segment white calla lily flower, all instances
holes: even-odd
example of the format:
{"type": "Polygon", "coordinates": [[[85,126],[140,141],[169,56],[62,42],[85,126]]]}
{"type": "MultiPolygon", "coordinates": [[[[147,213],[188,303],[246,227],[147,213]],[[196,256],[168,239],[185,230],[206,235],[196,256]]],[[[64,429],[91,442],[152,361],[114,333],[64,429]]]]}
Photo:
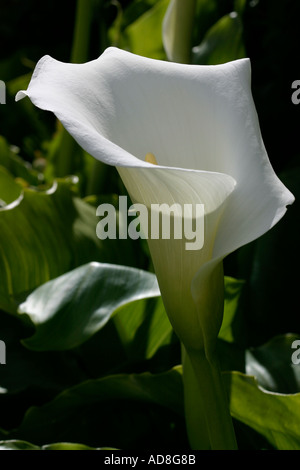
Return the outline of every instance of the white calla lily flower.
{"type": "Polygon", "coordinates": [[[188,351],[204,350],[207,358],[212,357],[223,314],[223,282],[222,261],[226,255],[259,237],[273,227],[286,212],[286,206],[294,202],[294,197],[274,173],[265,149],[251,92],[250,60],[243,59],[220,65],[210,66],[185,65],[144,58],[116,48],[109,48],[96,60],[83,64],[61,63],[48,56],[41,59],[37,65],[27,91],[19,91],[16,100],[28,96],[37,107],[53,112],[68,131],[83,148],[97,159],[116,167],[134,203],[144,203],[148,208],[152,204],[204,204],[205,217],[204,245],[201,250],[186,250],[186,240],[148,240],[151,253],[166,310],[176,332],[188,351]],[[154,154],[158,165],[144,160],[148,153],[154,154]]]}
{"type": "Polygon", "coordinates": [[[17,94],[17,100],[27,95],[36,106],[53,112],[79,144],[89,153],[99,160],[117,167],[133,201],[148,205],[156,203],[204,204],[206,217],[205,223],[204,248],[197,252],[186,250],[180,240],[149,240],[150,247],[163,298],[172,323],[180,337],[193,348],[202,347],[196,326],[199,321],[192,297],[199,303],[203,289],[203,274],[208,280],[208,274],[228,254],[265,233],[284,215],[287,205],[292,203],[294,198],[276,176],[271,166],[262,140],[257,116],[251,93],[249,59],[243,59],[217,66],[196,66],[171,63],[144,58],[115,48],[109,48],[96,60],[83,64],[61,63],[48,56],[41,59],[37,65],[28,89],[17,94]],[[158,165],[146,162],[144,157],[150,152],[155,155],[158,165]]]}

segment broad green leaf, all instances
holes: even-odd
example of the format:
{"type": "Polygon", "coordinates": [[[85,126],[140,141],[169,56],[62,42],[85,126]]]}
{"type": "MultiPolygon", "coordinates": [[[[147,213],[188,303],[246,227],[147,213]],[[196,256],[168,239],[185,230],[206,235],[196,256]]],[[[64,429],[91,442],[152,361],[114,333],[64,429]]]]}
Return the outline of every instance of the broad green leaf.
{"type": "Polygon", "coordinates": [[[26,441],[16,440],[9,440],[5,441],[0,441],[0,450],[40,450],[40,447],[30,443],[26,441]]]}
{"type": "Polygon", "coordinates": [[[165,13],[168,6],[169,0],[160,0],[151,8],[143,14],[135,21],[128,26],[123,33],[124,37],[124,47],[126,43],[130,51],[136,54],[156,59],[166,59],[166,57],[162,42],[162,24],[165,13]]]}
{"type": "Polygon", "coordinates": [[[246,5],[246,0],[235,0],[234,3],[234,11],[242,15],[244,13],[246,5]]]}
{"type": "Polygon", "coordinates": [[[96,448],[84,445],[79,443],[74,443],[63,442],[59,443],[55,443],[41,446],[41,450],[117,450],[117,449],[110,447],[102,447],[96,448]]]}
{"type": "Polygon", "coordinates": [[[196,11],[194,29],[194,44],[199,44],[202,40],[205,34],[209,29],[221,16],[219,12],[220,4],[217,0],[197,0],[196,5],[196,11]]]}
{"type": "Polygon", "coordinates": [[[110,41],[112,46],[120,47],[120,41],[122,41],[122,33],[128,26],[136,21],[151,8],[157,3],[157,0],[131,0],[128,5],[124,8],[120,5],[118,5],[117,17],[109,29],[108,33],[110,41]]]}
{"type": "Polygon", "coordinates": [[[38,286],[82,264],[92,261],[114,262],[120,264],[129,264],[132,258],[131,240],[122,240],[123,244],[116,240],[99,240],[96,235],[97,218],[95,209],[76,196],[72,190],[70,182],[62,180],[54,183],[48,191],[41,191],[25,187],[21,197],[9,206],[0,209],[0,275],[1,279],[0,294],[0,308],[9,312],[15,312],[19,299],[24,300],[25,294],[30,292],[38,286]]]}
{"type": "Polygon", "coordinates": [[[149,300],[145,299],[126,304],[117,311],[114,318],[114,322],[120,337],[129,357],[141,360],[142,358],[149,359],[156,353],[161,346],[169,344],[172,339],[173,334],[173,330],[166,313],[161,297],[157,297],[149,300]]]}
{"type": "Polygon", "coordinates": [[[6,169],[0,166],[0,207],[4,207],[14,202],[21,196],[22,190],[21,186],[16,183],[14,179],[9,173],[6,169]]]}
{"type": "Polygon", "coordinates": [[[0,441],[0,450],[115,450],[117,449],[107,447],[103,448],[95,448],[81,444],[77,443],[69,443],[65,442],[49,444],[50,445],[37,446],[28,442],[19,440],[7,440],[5,441],[0,441]]]}
{"type": "Polygon", "coordinates": [[[300,393],[294,394],[279,394],[268,391],[259,386],[255,378],[238,372],[224,373],[230,395],[230,405],[231,413],[233,417],[249,426],[266,438],[272,446],[279,450],[300,450],[300,393]]]}
{"type": "Polygon", "coordinates": [[[92,262],[77,268],[41,286],[34,291],[19,308],[19,313],[27,314],[36,328],[35,334],[22,342],[31,349],[43,351],[48,350],[62,350],[71,349],[81,344],[102,328],[108,321],[116,309],[125,304],[134,300],[160,296],[160,292],[155,275],[138,269],[122,266],[92,262]]]}
{"type": "Polygon", "coordinates": [[[22,322],[20,317],[8,314],[0,311],[0,338],[6,343],[6,366],[0,365],[0,407],[1,411],[0,422],[0,426],[5,428],[12,425],[24,411],[23,405],[21,399],[21,394],[29,390],[34,394],[33,390],[37,390],[40,400],[44,396],[48,399],[62,390],[88,378],[86,371],[81,368],[71,354],[56,352],[49,352],[39,353],[34,351],[30,351],[21,344],[20,340],[32,333],[32,328],[22,322]],[[11,410],[3,404],[11,402],[12,406],[11,410]],[[13,406],[16,401],[18,406],[13,406]]]}
{"type": "Polygon", "coordinates": [[[210,65],[220,64],[245,57],[245,51],[243,41],[243,29],[240,16],[235,11],[227,15],[224,16],[213,25],[208,31],[199,46],[193,47],[193,64],[210,65]]]}
{"type": "Polygon", "coordinates": [[[286,393],[296,393],[300,391],[300,372],[299,361],[297,356],[297,352],[293,347],[294,341],[299,341],[295,345],[300,344],[300,336],[289,334],[275,337],[265,344],[261,346],[246,351],[246,371],[247,375],[255,376],[258,384],[264,388],[273,392],[286,393]],[[296,361],[292,362],[292,356],[295,351],[296,361]]]}
{"type": "Polygon", "coordinates": [[[64,391],[53,400],[39,407],[31,407],[27,412],[19,428],[11,434],[10,439],[23,439],[41,445],[52,442],[80,442],[86,445],[99,447],[99,443],[119,448],[131,447],[134,441],[148,449],[152,442],[158,446],[160,442],[166,442],[167,437],[173,433],[172,427],[179,422],[184,429],[183,416],[183,397],[181,367],[176,367],[171,370],[160,374],[143,373],[139,374],[123,374],[110,376],[94,380],[90,380],[64,391]]]}

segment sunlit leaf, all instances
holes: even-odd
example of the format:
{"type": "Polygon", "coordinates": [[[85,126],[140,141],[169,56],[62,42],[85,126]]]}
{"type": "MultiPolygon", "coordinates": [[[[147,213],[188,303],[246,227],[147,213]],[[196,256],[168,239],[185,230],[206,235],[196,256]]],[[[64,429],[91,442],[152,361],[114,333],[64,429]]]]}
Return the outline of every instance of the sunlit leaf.
{"type": "Polygon", "coordinates": [[[0,207],[4,207],[8,205],[16,200],[21,196],[22,190],[21,186],[17,184],[12,176],[8,172],[6,169],[0,166],[0,207]]]}
{"type": "Polygon", "coordinates": [[[166,58],[162,42],[162,23],[169,1],[170,0],[161,0],[156,2],[154,6],[148,10],[132,23],[128,25],[124,31],[123,47],[127,43],[127,47],[132,52],[146,57],[150,57],[156,59],[164,59],[166,58]]]}
{"type": "Polygon", "coordinates": [[[37,330],[33,336],[22,342],[31,349],[43,351],[48,350],[62,350],[74,348],[88,339],[105,325],[118,307],[134,300],[160,296],[160,293],[155,275],[144,271],[128,267],[93,262],[79,267],[41,286],[33,292],[19,308],[19,313],[27,313],[37,330]]]}
{"type": "Polygon", "coordinates": [[[141,300],[127,304],[120,308],[114,318],[115,324],[129,357],[141,360],[142,358],[149,359],[155,354],[160,347],[170,343],[172,339],[173,330],[166,313],[161,297],[158,297],[150,300],[141,300]]]}
{"type": "Polygon", "coordinates": [[[299,426],[300,414],[300,393],[294,394],[283,394],[273,393],[260,387],[254,377],[248,376],[238,372],[233,372],[224,374],[230,393],[230,407],[232,416],[238,420],[249,426],[266,438],[272,446],[279,450],[300,450],[300,430],[299,426]]]}
{"type": "Polygon", "coordinates": [[[0,308],[6,311],[15,312],[18,300],[38,286],[80,265],[90,261],[116,262],[122,264],[130,263],[134,258],[126,239],[122,241],[128,249],[122,249],[117,240],[99,240],[96,235],[97,218],[95,208],[86,203],[76,196],[72,191],[70,182],[66,180],[55,183],[49,190],[40,191],[29,188],[24,188],[22,197],[13,204],[0,210],[0,275],[1,279],[0,294],[0,308]]]}
{"type": "Polygon", "coordinates": [[[0,450],[40,450],[40,447],[34,445],[26,441],[16,440],[9,440],[5,441],[0,441],[0,450]]]}
{"type": "Polygon", "coordinates": [[[295,350],[293,343],[300,340],[300,336],[289,334],[275,337],[263,345],[246,351],[246,373],[256,378],[259,385],[272,392],[287,393],[296,393],[300,391],[300,369],[297,356],[297,352],[295,352],[296,360],[294,364],[292,360],[292,356],[295,350]]]}
{"type": "Polygon", "coordinates": [[[19,440],[7,440],[5,441],[0,441],[0,450],[115,450],[112,448],[92,448],[92,447],[77,443],[69,443],[65,442],[49,444],[50,445],[37,446],[28,442],[19,440]]]}

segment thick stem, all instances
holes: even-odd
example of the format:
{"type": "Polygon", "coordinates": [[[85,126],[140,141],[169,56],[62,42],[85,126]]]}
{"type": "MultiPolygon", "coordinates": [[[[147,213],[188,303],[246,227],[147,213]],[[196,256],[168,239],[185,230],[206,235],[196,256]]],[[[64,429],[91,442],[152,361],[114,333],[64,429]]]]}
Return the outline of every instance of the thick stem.
{"type": "Polygon", "coordinates": [[[88,55],[90,40],[90,30],[93,13],[93,6],[94,0],[78,0],[77,3],[73,41],[71,55],[71,62],[76,63],[82,63],[88,60],[88,55]]]}
{"type": "MultiPolygon", "coordinates": [[[[194,376],[197,381],[199,393],[198,397],[200,404],[195,403],[195,410],[199,410],[203,413],[209,438],[210,444],[212,450],[237,450],[237,445],[232,420],[229,409],[229,404],[225,388],[222,379],[220,368],[217,360],[213,361],[208,361],[203,351],[194,351],[187,351],[190,364],[194,372],[194,376]]],[[[187,378],[183,377],[185,381],[184,385],[186,390],[193,384],[188,382],[194,380],[191,372],[187,378]]],[[[203,421],[197,425],[202,428],[200,431],[196,428],[192,431],[192,436],[203,432],[203,421]]],[[[189,397],[193,396],[190,392],[189,397]]],[[[195,427],[197,423],[192,425],[195,427]]]]}
{"type": "Polygon", "coordinates": [[[184,347],[182,345],[182,360],[183,372],[184,394],[184,404],[187,433],[190,445],[193,450],[210,450],[211,448],[207,425],[206,426],[205,409],[205,404],[202,399],[201,390],[189,357],[186,352],[184,347]]]}

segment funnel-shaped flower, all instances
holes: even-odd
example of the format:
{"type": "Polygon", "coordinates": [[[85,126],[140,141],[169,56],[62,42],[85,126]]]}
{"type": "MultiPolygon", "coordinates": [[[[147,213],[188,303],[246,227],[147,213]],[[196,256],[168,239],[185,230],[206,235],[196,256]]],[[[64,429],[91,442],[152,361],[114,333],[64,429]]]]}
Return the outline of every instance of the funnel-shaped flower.
{"type": "Polygon", "coordinates": [[[207,357],[212,357],[223,314],[223,285],[222,260],[226,255],[262,235],[278,222],[294,199],[274,173],[265,150],[251,93],[249,59],[244,59],[217,66],[196,66],[171,63],[144,58],[110,47],[98,59],[85,64],[68,64],[59,62],[48,56],[41,59],[37,65],[28,89],[18,93],[17,100],[27,95],[39,108],[54,112],[68,131],[87,152],[105,163],[116,166],[134,203],[144,203],[148,208],[152,204],[204,204],[205,217],[204,247],[200,250],[186,250],[186,240],[157,240],[149,238],[149,245],[165,306],[172,325],[188,351],[204,350],[207,357]],[[145,161],[145,156],[150,152],[156,156],[157,166],[145,161]]]}
{"type": "MultiPolygon", "coordinates": [[[[27,96],[40,108],[54,112],[69,132],[85,150],[98,159],[117,167],[133,201],[149,205],[154,203],[205,204],[205,223],[204,248],[198,251],[186,250],[184,240],[149,240],[153,260],[168,314],[177,332],[187,345],[194,348],[202,347],[198,325],[203,321],[195,311],[208,287],[207,282],[221,259],[231,252],[260,236],[272,227],[285,213],[287,205],[293,203],[293,197],[273,172],[263,144],[250,88],[250,64],[248,58],[217,66],[197,66],[176,64],[144,58],[110,47],[97,60],[84,64],[68,64],[59,62],[47,56],[39,60],[27,91],[18,92],[17,99],[27,96]],[[144,161],[148,152],[155,154],[158,166],[144,161]]],[[[207,322],[213,314],[210,308],[207,322]]]]}

